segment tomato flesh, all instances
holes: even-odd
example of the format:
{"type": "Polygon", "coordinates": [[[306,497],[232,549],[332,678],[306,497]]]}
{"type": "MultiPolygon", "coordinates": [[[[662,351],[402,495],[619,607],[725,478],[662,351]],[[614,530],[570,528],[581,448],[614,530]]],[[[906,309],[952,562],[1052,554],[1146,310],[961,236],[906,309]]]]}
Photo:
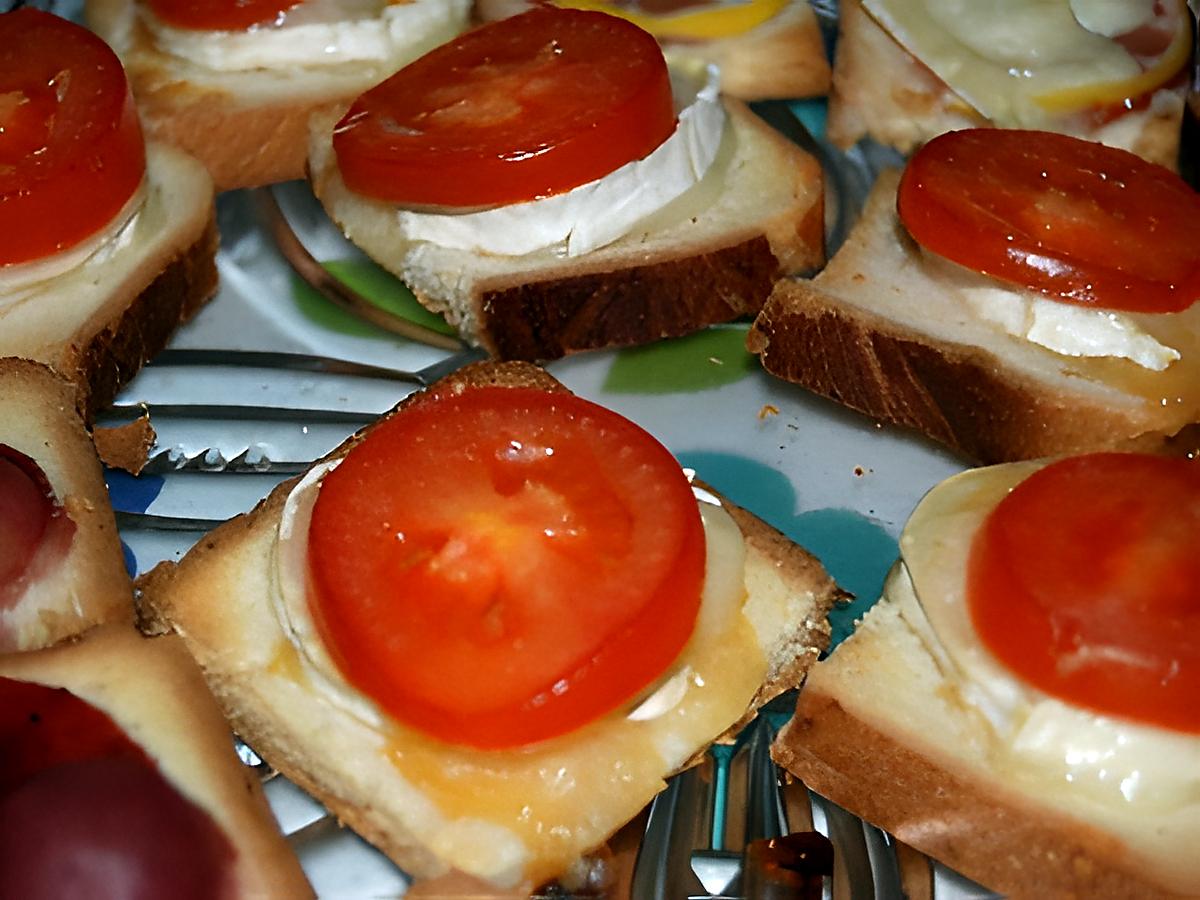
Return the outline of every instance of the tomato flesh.
{"type": "MultiPolygon", "coordinates": [[[[0,443],[0,610],[10,607],[20,599],[36,561],[40,562],[39,551],[47,545],[66,549],[76,528],[56,499],[44,473],[33,459],[6,445],[0,443]]],[[[4,626],[0,624],[0,648],[5,644],[4,626]]]]}
{"type": "Polygon", "coordinates": [[[470,31],[426,55],[359,97],[334,129],[333,146],[342,177],[352,192],[404,206],[489,207],[555,195],[599,178],[629,162],[646,156],[674,132],[675,119],[667,67],[654,37],[621,19],[598,13],[544,7],[470,31]]]}
{"type": "Polygon", "coordinates": [[[445,741],[487,748],[519,746],[566,733],[624,704],[661,676],[689,639],[699,607],[705,553],[703,531],[694,497],[675,459],[647,433],[616,414],[567,393],[518,388],[481,387],[413,404],[378,427],[323,480],[309,531],[310,608],[326,645],[346,678],[397,719],[445,741]]]}
{"type": "Polygon", "coordinates": [[[1070,303],[1116,310],[1163,313],[1183,311],[1200,296],[1200,196],[1173,172],[1121,150],[1059,134],[1014,130],[972,129],[940,135],[921,148],[910,161],[901,180],[897,203],[900,219],[914,239],[925,249],[981,273],[1070,303]]]}
{"type": "Polygon", "coordinates": [[[242,31],[258,25],[271,25],[279,21],[286,12],[299,5],[302,0],[145,0],[157,19],[170,26],[189,30],[242,31]]]}
{"type": "Polygon", "coordinates": [[[98,900],[150,900],[165,896],[209,900],[231,896],[234,848],[209,816],[175,790],[141,749],[106,714],[66,690],[0,677],[0,863],[4,895],[32,900],[84,896],[98,900]]]}
{"type": "Polygon", "coordinates": [[[968,600],[973,621],[985,645],[1013,672],[1047,693],[1095,711],[1186,732],[1200,733],[1200,568],[1200,466],[1195,461],[1128,454],[1099,454],[1065,459],[1041,469],[1021,483],[997,505],[974,540],[968,568],[968,600]]]}
{"type": "Polygon", "coordinates": [[[112,221],[138,189],[145,172],[144,145],[134,101],[118,58],[102,40],[78,25],[29,7],[0,15],[0,235],[0,266],[32,261],[76,245],[112,221]]]}

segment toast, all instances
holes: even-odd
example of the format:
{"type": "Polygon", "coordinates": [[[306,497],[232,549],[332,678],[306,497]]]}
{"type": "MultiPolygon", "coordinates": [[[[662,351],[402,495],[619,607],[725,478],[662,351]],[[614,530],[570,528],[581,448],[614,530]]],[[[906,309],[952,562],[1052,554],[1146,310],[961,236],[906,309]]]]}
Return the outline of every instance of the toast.
{"type": "MultiPolygon", "coordinates": [[[[335,814],[413,875],[432,878],[453,867],[503,888],[529,888],[563,873],[582,855],[599,845],[650,801],[670,773],[688,765],[713,739],[736,730],[761,704],[798,683],[829,637],[825,613],[840,593],[815,559],[749,513],[725,504],[745,543],[745,597],[736,628],[722,642],[700,628],[689,646],[704,647],[716,664],[703,678],[721,696],[726,715],[696,712],[688,728],[712,729],[690,739],[664,716],[634,724],[621,709],[569,734],[513,750],[483,751],[429,739],[385,716],[376,727],[355,711],[365,700],[344,681],[335,695],[316,692],[309,664],[297,652],[272,609],[273,574],[266,562],[275,554],[282,515],[295,481],[284,484],[253,511],[218,528],[177,565],[163,564],[140,581],[140,603],[146,629],[174,630],[185,638],[235,727],[266,759],[327,805],[335,814]],[[569,791],[547,793],[541,773],[557,771],[569,791]],[[658,749],[650,754],[631,729],[643,728],[658,749]],[[612,782],[613,766],[628,774],[612,782]]],[[[483,385],[565,391],[545,372],[523,363],[474,365],[403,401],[398,410],[420,403],[424,397],[483,385]]],[[[340,459],[363,438],[360,433],[327,458],[340,459]]]]}
{"type": "Polygon", "coordinates": [[[817,278],[780,282],[755,323],[747,341],[767,371],[873,417],[916,430],[972,458],[988,463],[1102,449],[1188,452],[1200,418],[1200,400],[1192,389],[1200,362],[1200,305],[1169,316],[1138,316],[1150,331],[1166,328],[1181,358],[1161,373],[1142,369],[1127,360],[1067,357],[1013,335],[973,314],[961,299],[952,272],[923,266],[920,252],[899,221],[894,207],[898,173],[888,172],[879,179],[849,239],[817,278]],[[1178,389],[1182,402],[1168,403],[1161,398],[1178,389]]]}
{"type": "Polygon", "coordinates": [[[1015,898],[1175,898],[1200,894],[1200,873],[1190,852],[1200,831],[1200,815],[1179,782],[1194,781],[1197,735],[1129,724],[1037,693],[1033,688],[984,687],[973,675],[977,668],[1000,666],[985,650],[953,650],[933,624],[932,608],[964,597],[965,549],[982,520],[1018,480],[1041,467],[1040,463],[1021,463],[965,473],[935,488],[922,504],[943,496],[934,528],[907,529],[901,540],[902,557],[885,582],[883,596],[846,640],[811,671],[792,720],[783,727],[772,749],[773,757],[815,791],[991,889],[1015,898]],[[1129,750],[1118,752],[1098,739],[1113,734],[1129,750]],[[1130,766],[1140,771],[1133,788],[1123,779],[1130,766]],[[1028,708],[1011,699],[1031,691],[1028,708]],[[1070,748],[1064,756],[1055,737],[1070,748]]]}
{"type": "MultiPolygon", "coordinates": [[[[840,4],[838,45],[834,65],[826,135],[834,144],[847,149],[865,136],[908,153],[926,141],[946,131],[990,125],[1014,127],[1016,122],[993,122],[962,99],[945,82],[906,49],[862,6],[861,0],[845,0],[840,4]]],[[[1099,126],[1063,120],[1059,126],[1042,126],[1132,151],[1141,157],[1173,169],[1177,167],[1185,85],[1162,87],[1154,93],[1148,107],[1099,126]]]]}
{"type": "Polygon", "coordinates": [[[13,450],[40,469],[57,510],[37,546],[27,569],[15,581],[0,588],[0,653],[35,649],[57,643],[100,622],[133,620],[132,586],[125,568],[118,534],[100,465],[90,438],[76,411],[74,390],[42,365],[20,359],[0,359],[0,461],[13,461],[8,454],[13,450]]]}
{"type": "MultiPolygon", "coordinates": [[[[780,12],[763,23],[746,31],[725,37],[676,40],[666,37],[658,38],[669,61],[716,65],[721,71],[721,89],[724,94],[746,101],[816,97],[828,94],[831,81],[831,72],[816,15],[808,0],[791,0],[780,12]]],[[[517,14],[530,8],[537,0],[477,0],[476,11],[486,22],[517,14]]],[[[569,0],[560,5],[572,6],[569,0]]]]}
{"type": "Polygon", "coordinates": [[[454,36],[466,26],[470,0],[444,0],[447,20],[425,32],[384,61],[302,65],[264,66],[242,70],[216,70],[174,54],[160,45],[145,22],[136,0],[87,0],[84,12],[86,23],[115,49],[125,66],[147,136],[181,148],[200,160],[210,172],[218,191],[263,185],[304,177],[308,118],[313,114],[343,107],[349,100],[421,54],[454,36]]]}
{"type": "Polygon", "coordinates": [[[151,356],[161,350],[179,325],[195,314],[217,289],[215,257],[218,241],[211,179],[199,163],[171,147],[150,142],[146,149],[146,176],[143,205],[117,238],[80,264],[67,271],[0,297],[0,355],[36,360],[49,366],[76,387],[78,408],[89,423],[151,356]]]}
{"type": "MultiPolygon", "coordinates": [[[[232,854],[229,879],[230,897],[295,898],[314,896],[295,857],[277,828],[255,772],[239,762],[225,723],[198,669],[178,637],[144,638],[130,624],[97,627],[79,641],[46,650],[0,657],[0,677],[66,689],[107,715],[148,756],[167,783],[215,824],[232,854]]],[[[96,878],[96,864],[74,859],[67,850],[58,850],[55,859],[58,874],[68,879],[78,871],[96,878]]],[[[128,861],[121,857],[103,872],[111,879],[128,861]]],[[[89,747],[88,736],[76,735],[71,738],[76,747],[89,747]]],[[[19,758],[20,750],[11,740],[5,748],[19,758]]],[[[195,885],[177,884],[174,888],[195,890],[195,885]]],[[[47,716],[47,728],[59,727],[47,716]]]]}
{"type": "Polygon", "coordinates": [[[714,165],[699,183],[616,242],[573,258],[565,258],[550,249],[508,258],[402,239],[395,225],[395,207],[354,194],[343,183],[332,150],[331,135],[336,116],[313,118],[310,149],[310,177],[317,197],[351,241],[404,282],[427,308],[444,315],[468,342],[501,359],[550,360],[578,351],[643,344],[758,312],[779,276],[813,270],[824,260],[822,178],[818,162],[772,130],[737,101],[728,100],[725,137],[714,165]]]}

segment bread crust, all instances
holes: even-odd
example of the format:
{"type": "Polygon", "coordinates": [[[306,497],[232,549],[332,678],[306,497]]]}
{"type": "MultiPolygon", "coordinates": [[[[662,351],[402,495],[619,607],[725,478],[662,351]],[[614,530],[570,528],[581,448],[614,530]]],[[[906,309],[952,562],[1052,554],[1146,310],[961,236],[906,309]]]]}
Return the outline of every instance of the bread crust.
{"type": "Polygon", "coordinates": [[[36,574],[16,607],[0,610],[0,652],[33,650],[55,644],[101,622],[133,622],[132,586],[124,565],[118,533],[99,462],[89,436],[75,409],[76,396],[73,388],[40,363],[10,358],[0,360],[0,444],[26,455],[40,466],[56,499],[75,526],[70,545],[52,570],[36,574]]]}
{"type": "MultiPolygon", "coordinates": [[[[946,131],[991,125],[990,121],[955,94],[940,78],[902,47],[861,5],[861,0],[844,0],[840,3],[838,48],[833,71],[826,135],[834,144],[847,149],[866,136],[908,154],[921,144],[946,131]]],[[[1124,149],[1173,170],[1177,168],[1183,105],[1180,90],[1164,88],[1157,92],[1163,96],[1162,108],[1150,114],[1124,149]]]]}
{"type": "Polygon", "coordinates": [[[769,372],[877,419],[914,429],[985,464],[1100,449],[1184,453],[1193,449],[1197,430],[1185,410],[1138,397],[1106,383],[1061,372],[1032,351],[1041,349],[978,324],[955,340],[937,338],[871,309],[871,302],[897,292],[933,317],[951,301],[940,299],[926,280],[900,290],[891,283],[895,272],[917,266],[912,250],[889,235],[894,218],[895,175],[882,176],[861,220],[831,266],[813,280],[780,281],[753,326],[746,342],[769,372]]]}
{"type": "Polygon", "coordinates": [[[234,873],[240,896],[286,900],[314,896],[297,859],[279,832],[255,772],[240,763],[233,749],[226,723],[205,684],[204,677],[177,636],[143,638],[129,624],[101,626],[88,632],[80,641],[41,651],[0,657],[0,676],[66,688],[108,714],[156,763],[161,773],[186,797],[209,814],[236,850],[234,873]]]}
{"type": "MultiPolygon", "coordinates": [[[[312,751],[312,742],[279,716],[279,688],[263,686],[270,680],[261,670],[279,672],[275,647],[280,628],[265,600],[267,573],[248,573],[244,560],[252,559],[265,571],[282,508],[294,482],[283,484],[251,513],[231,521],[208,536],[177,565],[163,564],[139,581],[144,630],[175,630],[184,636],[206,672],[210,684],[236,729],[271,763],[328,806],[341,819],[410,873],[429,877],[444,871],[445,864],[420,836],[408,832],[394,817],[395,798],[385,799],[381,786],[395,779],[386,758],[372,762],[369,754],[385,758],[383,739],[357,719],[340,714],[330,703],[303,699],[302,685],[287,687],[295,710],[305,704],[303,734],[322,734],[325,751],[312,751]],[[357,773],[346,770],[348,756],[330,751],[337,744],[358,755],[357,773]],[[237,622],[237,637],[231,633],[230,622],[237,622]]],[[[750,557],[761,561],[756,576],[775,583],[762,596],[786,586],[788,619],[768,653],[768,675],[746,712],[747,719],[763,703],[797,683],[829,639],[825,613],[840,593],[817,561],[750,514],[731,508],[731,514],[745,533],[750,557]]],[[[521,363],[472,365],[402,402],[400,409],[470,386],[491,385],[561,391],[566,389],[540,369],[521,363]]],[[[363,437],[360,433],[326,458],[341,457],[363,437]]]]}
{"type": "Polygon", "coordinates": [[[640,344],[687,333],[759,311],[778,276],[814,270],[824,260],[823,185],[818,162],[777,133],[736,100],[725,101],[732,126],[724,156],[712,178],[726,179],[715,200],[654,234],[633,233],[609,245],[570,260],[546,252],[505,259],[402,240],[396,232],[393,207],[354,195],[342,184],[330,146],[331,121],[314,120],[310,150],[310,174],[317,197],[354,243],[408,284],[424,305],[447,316],[469,340],[501,359],[548,360],[579,351],[640,344]],[[747,210],[743,196],[764,198],[747,210]]]}

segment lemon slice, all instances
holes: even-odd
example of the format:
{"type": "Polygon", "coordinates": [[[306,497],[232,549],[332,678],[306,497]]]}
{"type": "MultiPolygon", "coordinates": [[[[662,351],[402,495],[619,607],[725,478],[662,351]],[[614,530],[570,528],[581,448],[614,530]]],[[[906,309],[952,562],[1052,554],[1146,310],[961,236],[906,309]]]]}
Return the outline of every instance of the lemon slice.
{"type": "Polygon", "coordinates": [[[712,39],[732,36],[746,32],[763,24],[778,15],[788,4],[790,0],[745,0],[741,2],[722,2],[708,9],[660,15],[628,10],[609,0],[555,0],[556,6],[604,12],[632,22],[658,38],[675,39],[712,39]]]}

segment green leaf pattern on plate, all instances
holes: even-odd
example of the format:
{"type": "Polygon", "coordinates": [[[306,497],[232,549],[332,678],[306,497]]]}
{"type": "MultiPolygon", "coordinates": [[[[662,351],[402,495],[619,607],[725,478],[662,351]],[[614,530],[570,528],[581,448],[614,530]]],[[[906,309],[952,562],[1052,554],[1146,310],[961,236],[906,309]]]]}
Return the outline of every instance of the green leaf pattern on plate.
{"type": "Polygon", "coordinates": [[[620,394],[659,394],[677,392],[692,392],[715,388],[740,380],[756,368],[756,358],[744,348],[748,325],[716,326],[681,338],[666,340],[642,347],[622,349],[614,359],[603,386],[605,391],[620,394]]]}
{"type": "MultiPolygon", "coordinates": [[[[456,333],[441,317],[423,308],[408,287],[393,275],[369,260],[347,259],[324,261],[322,266],[335,277],[377,306],[396,315],[444,334],[451,335],[456,333]]],[[[360,319],[327,300],[298,276],[292,275],[293,298],[297,309],[309,320],[319,326],[341,334],[368,337],[377,337],[395,340],[395,336],[360,319]]]]}

